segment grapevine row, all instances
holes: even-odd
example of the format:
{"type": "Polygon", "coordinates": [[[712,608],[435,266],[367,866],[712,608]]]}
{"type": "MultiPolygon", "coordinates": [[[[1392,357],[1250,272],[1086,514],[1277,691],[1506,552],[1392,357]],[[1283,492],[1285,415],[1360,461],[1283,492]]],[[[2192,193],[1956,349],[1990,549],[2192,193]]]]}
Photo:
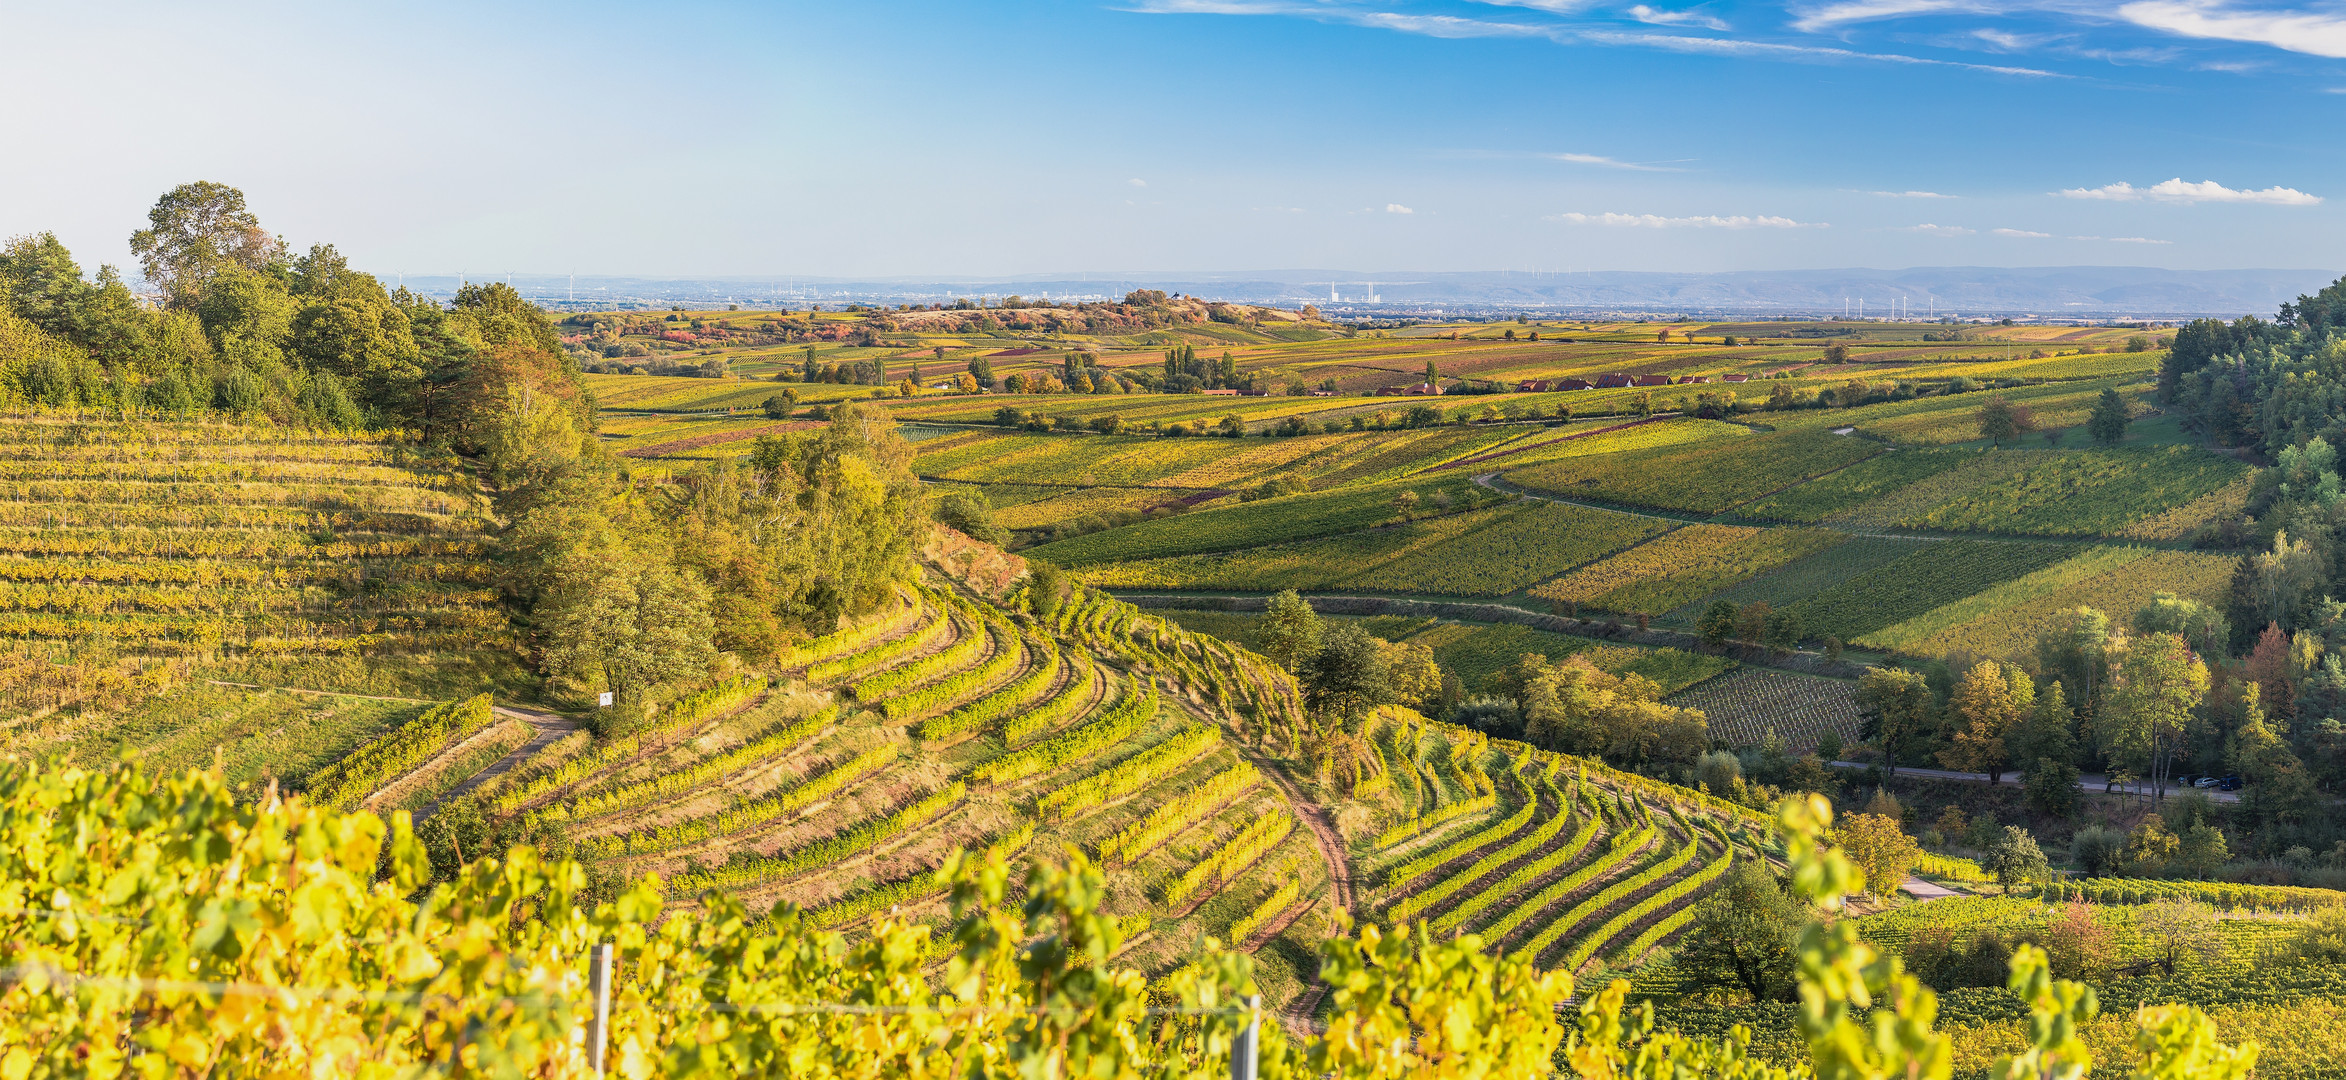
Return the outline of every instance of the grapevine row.
{"type": "Polygon", "coordinates": [[[921,724],[918,733],[923,740],[941,740],[979,729],[1021,706],[1043,691],[1057,677],[1062,661],[1055,647],[1046,639],[1027,639],[1031,661],[1027,672],[1009,684],[976,701],[942,717],[931,719],[921,724]]]}
{"type": "Polygon", "coordinates": [[[1452,861],[1521,831],[1529,825],[1538,808],[1538,800],[1527,787],[1523,803],[1516,813],[1507,819],[1436,849],[1390,871],[1387,878],[1387,885],[1394,894],[1405,892],[1414,882],[1452,861]]]}
{"type": "Polygon", "coordinates": [[[839,709],[830,707],[759,737],[732,750],[699,761],[679,770],[574,799],[568,806],[549,807],[539,815],[541,820],[556,821],[581,819],[653,802],[696,788],[707,781],[732,774],[795,749],[836,720],[839,709]]]}
{"type": "Polygon", "coordinates": [[[990,636],[977,620],[958,616],[952,619],[958,634],[954,642],[935,653],[866,678],[856,684],[852,692],[856,700],[868,703],[971,666],[987,646],[990,636]]]}
{"type": "Polygon", "coordinates": [[[737,861],[719,867],[680,875],[669,887],[672,894],[691,892],[709,888],[738,887],[784,878],[860,855],[903,833],[924,824],[957,805],[966,796],[966,785],[958,781],[884,818],[868,821],[847,831],[789,852],[737,861]]]}
{"type": "Polygon", "coordinates": [[[852,652],[873,641],[898,632],[912,619],[918,617],[922,607],[902,592],[898,592],[896,608],[868,622],[819,637],[786,653],[782,658],[783,666],[795,668],[834,658],[852,652]]]}
{"type": "Polygon", "coordinates": [[[1643,851],[1656,838],[1657,832],[1649,826],[1633,834],[1618,834],[1610,843],[1610,850],[1596,860],[1551,884],[1482,931],[1484,939],[1495,942],[1502,940],[1556,901],[1570,894],[1588,882],[1608,875],[1620,865],[1643,851]]]}
{"type": "Polygon", "coordinates": [[[1679,869],[1699,852],[1699,842],[1690,840],[1678,853],[1664,858],[1637,874],[1612,884],[1575,907],[1544,929],[1516,955],[1533,960],[1557,940],[1589,917],[1662,877],[1679,869]]]}
{"type": "MultiPolygon", "coordinates": [[[[947,887],[934,870],[924,870],[904,879],[871,888],[836,900],[809,913],[806,922],[816,928],[827,929],[843,925],[872,914],[942,894],[947,887]]],[[[999,859],[1006,861],[1020,853],[1033,838],[1035,823],[1028,821],[981,850],[978,857],[983,860],[999,859]]]]}
{"type": "Polygon", "coordinates": [[[1124,695],[1103,716],[1084,726],[980,765],[973,773],[979,780],[995,784],[1011,783],[1093,755],[1139,732],[1157,712],[1158,702],[1154,689],[1129,680],[1124,695]]]}
{"type": "Polygon", "coordinates": [[[632,833],[611,835],[581,842],[597,856],[607,858],[665,851],[764,824],[818,803],[895,759],[898,744],[887,741],[790,790],[729,807],[712,814],[632,833]]]}
{"type": "Polygon", "coordinates": [[[988,658],[976,667],[954,674],[928,686],[888,698],[883,702],[881,712],[889,719],[894,720],[929,712],[947,703],[959,700],[974,690],[999,683],[1026,660],[1020,636],[1013,629],[999,625],[989,625],[989,632],[993,638],[994,646],[988,658]]]}
{"type": "Polygon", "coordinates": [[[488,726],[495,719],[490,697],[486,693],[463,701],[436,705],[399,727],[372,739],[310,780],[309,792],[314,803],[347,810],[395,777],[427,761],[451,743],[462,740],[488,726]]]}
{"type": "Polygon", "coordinates": [[[809,683],[825,683],[839,680],[859,672],[879,668],[925,649],[952,628],[954,621],[945,611],[939,610],[927,623],[909,633],[853,653],[809,665],[803,676],[809,683]]]}
{"type": "MultiPolygon", "coordinates": [[[[1585,962],[1603,945],[1644,915],[1689,891],[1699,874],[1676,882],[1615,916],[1569,949],[1562,967],[1567,970],[1576,969],[1585,962]]],[[[1678,854],[1626,882],[1607,891],[1617,897],[1629,895],[1645,885],[1676,872],[1700,852],[1700,842],[1691,840],[1678,854]]],[[[1715,862],[1722,872],[1731,854],[1715,862]]]]}
{"type": "MultiPolygon", "coordinates": [[[[1555,789],[1552,782],[1543,777],[1540,783],[1556,801],[1556,812],[1545,822],[1503,847],[1482,857],[1465,869],[1428,888],[1409,895],[1393,905],[1389,912],[1389,921],[1398,924],[1406,922],[1433,905],[1447,899],[1487,874],[1548,843],[1572,818],[1571,805],[1561,792],[1555,789]]],[[[1539,798],[1534,794],[1528,802],[1536,806],[1539,798]]]]}
{"type": "Polygon", "coordinates": [[[1377,837],[1375,843],[1378,848],[1387,848],[1428,832],[1452,820],[1494,808],[1497,803],[1495,796],[1485,796],[1463,802],[1449,804],[1387,829],[1377,837]]]}
{"type": "Polygon", "coordinates": [[[1569,865],[1583,854],[1593,842],[1603,822],[1602,814],[1590,813],[1584,817],[1582,825],[1566,843],[1513,873],[1492,887],[1466,900],[1434,921],[1434,930],[1447,932],[1461,926],[1493,905],[1555,869],[1569,865]]]}
{"type": "Polygon", "coordinates": [[[1046,816],[1062,816],[1093,807],[1135,791],[1183,767],[1199,756],[1221,745],[1219,730],[1205,725],[1193,725],[1156,746],[1112,767],[1083,778],[1042,796],[1037,805],[1038,812],[1046,816]]]}
{"type": "Polygon", "coordinates": [[[1102,864],[1113,867],[1135,861],[1188,827],[1207,817],[1210,812],[1253,787],[1261,778],[1253,765],[1242,761],[1159,804],[1146,816],[1100,842],[1099,855],[1102,864]]]}
{"type": "Polygon", "coordinates": [[[1227,933],[1230,947],[1240,947],[1257,929],[1298,900],[1301,894],[1301,880],[1290,876],[1279,888],[1275,890],[1253,909],[1233,923],[1227,933]]]}
{"type": "Polygon", "coordinates": [[[1179,906],[1207,886],[1224,882],[1265,854],[1274,849],[1292,833],[1295,819],[1283,810],[1250,821],[1225,843],[1192,866],[1166,890],[1166,903],[1179,906]]]}
{"type": "MultiPolygon", "coordinates": [[[[1571,968],[1593,955],[1620,933],[1646,916],[1698,890],[1724,873],[1733,864],[1733,850],[1729,848],[1693,875],[1680,879],[1611,920],[1594,935],[1589,943],[1575,947],[1565,966],[1571,968]]],[[[1632,942],[1623,958],[1632,962],[1662,938],[1692,915],[1694,905],[1687,905],[1656,923],[1632,942]]]]}
{"type": "Polygon", "coordinates": [[[1069,668],[1069,678],[1055,695],[1030,711],[1010,719],[1004,724],[1003,737],[1006,745],[1016,745],[1035,733],[1053,728],[1080,713],[1089,701],[1092,687],[1091,668],[1088,657],[1078,652],[1069,668]]]}
{"type": "Polygon", "coordinates": [[[491,808],[500,812],[510,811],[545,794],[567,786],[606,767],[634,756],[646,744],[733,706],[764,685],[763,678],[743,675],[675,702],[662,717],[638,732],[606,743],[505,792],[492,801],[491,808]]]}

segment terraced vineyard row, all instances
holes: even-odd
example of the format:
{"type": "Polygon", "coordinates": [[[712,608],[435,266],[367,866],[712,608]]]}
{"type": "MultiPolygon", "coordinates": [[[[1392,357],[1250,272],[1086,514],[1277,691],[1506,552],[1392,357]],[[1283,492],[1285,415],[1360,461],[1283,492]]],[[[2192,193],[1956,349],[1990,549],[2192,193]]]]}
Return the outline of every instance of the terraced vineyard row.
{"type": "MultiPolygon", "coordinates": [[[[477,690],[516,673],[510,627],[484,562],[489,505],[464,467],[397,443],[239,424],[94,421],[36,416],[14,418],[0,433],[0,582],[0,640],[27,659],[67,642],[95,647],[134,665],[140,657],[194,657],[224,676],[274,684],[327,669],[349,679],[347,658],[426,658],[445,653],[477,657],[479,670],[464,683],[434,688],[441,699],[459,684],[477,690]]],[[[367,691],[410,696],[409,684],[378,680],[367,691]]]]}
{"type": "MultiPolygon", "coordinates": [[[[1471,932],[1526,956],[1572,970],[1608,953],[1626,962],[1665,942],[1686,925],[1682,917],[1729,866],[1737,837],[1759,822],[1757,813],[1672,786],[1512,743],[1480,744],[1461,738],[1478,759],[1516,779],[1522,801],[1502,820],[1419,851],[1414,839],[1430,831],[1429,815],[1406,817],[1376,837],[1371,848],[1385,852],[1387,889],[1382,918],[1397,924],[1423,920],[1437,933],[1471,932]]],[[[1390,744],[1404,748],[1449,728],[1409,716],[1394,725],[1412,730],[1376,733],[1390,744]]]]}

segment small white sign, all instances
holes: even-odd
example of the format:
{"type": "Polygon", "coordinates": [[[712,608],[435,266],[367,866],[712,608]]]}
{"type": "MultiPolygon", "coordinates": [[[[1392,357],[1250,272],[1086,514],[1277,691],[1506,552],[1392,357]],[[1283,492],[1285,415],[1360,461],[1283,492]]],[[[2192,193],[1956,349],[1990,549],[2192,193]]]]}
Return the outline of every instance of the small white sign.
{"type": "Polygon", "coordinates": [[[609,707],[613,704],[614,696],[612,692],[607,691],[599,693],[598,702],[598,707],[609,707]]]}

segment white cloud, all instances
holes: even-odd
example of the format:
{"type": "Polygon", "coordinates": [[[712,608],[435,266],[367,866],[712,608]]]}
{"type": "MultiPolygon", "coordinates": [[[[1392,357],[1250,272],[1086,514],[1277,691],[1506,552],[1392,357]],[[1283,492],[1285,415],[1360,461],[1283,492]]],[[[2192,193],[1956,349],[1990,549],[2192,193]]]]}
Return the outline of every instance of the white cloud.
{"type": "Polygon", "coordinates": [[[2064,189],[2058,194],[2070,198],[2115,201],[2155,201],[2185,203],[2214,202],[2247,203],[2294,206],[2309,206],[2321,203],[2323,198],[2294,189],[2278,186],[2257,190],[2228,188],[2214,181],[2186,182],[2177,177],[2145,188],[2137,188],[2124,181],[2097,188],[2064,189]]]}
{"type": "Polygon", "coordinates": [[[2239,10],[2220,0],[2138,0],[2119,6],[2116,14],[2134,24],[2186,37],[2261,44],[2285,50],[2333,58],[2346,58],[2346,12],[2239,10]]]}
{"type": "Polygon", "coordinates": [[[1795,9],[1801,17],[1792,24],[1796,29],[1813,32],[1851,23],[1946,12],[1996,14],[1997,10],[1974,0],[1843,0],[1843,2],[1795,9]]]}
{"type": "Polygon", "coordinates": [[[1977,231],[1967,227],[1942,225],[1926,223],[1913,226],[1905,227],[1899,230],[1929,235],[1949,237],[1972,235],[1977,231]]]}
{"type": "Polygon", "coordinates": [[[1675,26],[1679,25],[1696,26],[1717,31],[1726,31],[1732,28],[1724,20],[1694,11],[1668,11],[1656,9],[1644,4],[1638,4],[1626,10],[1632,19],[1648,24],[1675,26]]]}
{"type": "Polygon", "coordinates": [[[2172,241],[2137,237],[2118,237],[2109,238],[2109,242],[2122,243],[2160,245],[2172,244],[2172,241]]]}
{"type": "Polygon", "coordinates": [[[1569,224],[1626,227],[1673,228],[1681,227],[1742,229],[1761,228],[1824,228],[1830,226],[1822,223],[1805,223],[1779,216],[1712,215],[1673,217],[1650,214],[1624,214],[1608,212],[1594,215],[1578,212],[1569,212],[1551,216],[1546,219],[1569,224]]]}
{"type": "Polygon", "coordinates": [[[2006,237],[2035,239],[2050,238],[2051,234],[2042,232],[2009,228],[1996,228],[1990,231],[1994,235],[2006,237]]]}
{"type": "Polygon", "coordinates": [[[1792,45],[1736,39],[1709,38],[1657,33],[1601,31],[1577,29],[1549,35],[1559,41],[1575,41],[1605,45],[1645,47],[1698,55],[1748,56],[1823,62],[1836,61],[1869,61],[1897,64],[1947,67],[2035,78],[2068,78],[2072,76],[2039,69],[1938,60],[1893,53],[1874,53],[1830,47],[1792,45]]]}
{"type": "Polygon", "coordinates": [[[1148,186],[1146,180],[1139,178],[1131,178],[1126,181],[1128,185],[1137,188],[1144,188],[1148,186]]]}
{"type": "Polygon", "coordinates": [[[1919,190],[1896,191],[1878,190],[1860,191],[1860,193],[1881,197],[1931,199],[1953,199],[1958,197],[1935,192],[1919,190]]]}
{"type": "Polygon", "coordinates": [[[2033,39],[2007,32],[1994,29],[1977,29],[1972,32],[1974,37],[2004,51],[2023,51],[2033,43],[2033,39]]]}
{"type": "Polygon", "coordinates": [[[1628,162],[1601,155],[1568,152],[1538,155],[1549,159],[1572,163],[1635,171],[1662,172],[1678,172],[1683,170],[1660,165],[1628,162]]]}
{"type": "Polygon", "coordinates": [[[1406,215],[1414,214],[1415,211],[1410,207],[1396,203],[1388,203],[1384,208],[1386,213],[1406,215]]]}

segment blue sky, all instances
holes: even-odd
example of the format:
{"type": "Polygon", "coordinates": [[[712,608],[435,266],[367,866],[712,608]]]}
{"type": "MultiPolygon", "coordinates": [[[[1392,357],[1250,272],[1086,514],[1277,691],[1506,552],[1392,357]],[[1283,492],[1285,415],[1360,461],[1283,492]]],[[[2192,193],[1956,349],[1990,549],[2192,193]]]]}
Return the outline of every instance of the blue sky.
{"type": "Polygon", "coordinates": [[[53,228],[89,262],[128,262],[125,240],[161,189],[199,177],[242,186],[267,224],[293,242],[334,241],[364,267],[388,273],[958,275],[1165,269],[1704,270],[1848,266],[2126,264],[2187,268],[2340,266],[2345,260],[2346,4],[2201,0],[2011,3],[1962,0],[1608,3],[1571,0],[1057,0],[1013,4],[867,1],[859,4],[123,5],[8,4],[0,17],[26,49],[2,70],[0,233],[53,228]]]}

